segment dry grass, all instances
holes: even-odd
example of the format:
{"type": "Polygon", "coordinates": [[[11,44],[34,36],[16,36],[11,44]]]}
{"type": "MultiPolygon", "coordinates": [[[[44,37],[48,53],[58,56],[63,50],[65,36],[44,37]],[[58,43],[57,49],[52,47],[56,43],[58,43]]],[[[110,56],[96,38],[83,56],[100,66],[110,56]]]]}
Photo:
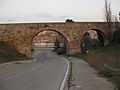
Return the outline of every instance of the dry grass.
{"type": "Polygon", "coordinates": [[[96,49],[91,52],[87,55],[81,54],[82,55],[77,55],[75,56],[81,58],[85,60],[93,67],[97,70],[99,71],[99,73],[108,78],[116,84],[119,89],[120,87],[120,72],[115,72],[107,70],[104,68],[104,64],[106,64],[112,67],[112,68],[119,69],[120,69],[120,44],[112,44],[110,45],[96,49]]]}
{"type": "Polygon", "coordinates": [[[5,43],[4,42],[0,42],[0,63],[8,62],[12,61],[25,60],[29,58],[25,57],[25,55],[21,54],[18,52],[16,50],[5,43]]]}

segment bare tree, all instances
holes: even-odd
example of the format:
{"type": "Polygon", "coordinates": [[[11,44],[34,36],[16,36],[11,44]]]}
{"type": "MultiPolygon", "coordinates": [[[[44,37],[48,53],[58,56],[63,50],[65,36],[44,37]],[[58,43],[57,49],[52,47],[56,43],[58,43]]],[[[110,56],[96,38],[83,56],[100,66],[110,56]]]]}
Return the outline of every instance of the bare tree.
{"type": "Polygon", "coordinates": [[[107,0],[105,0],[104,9],[103,8],[104,15],[104,19],[106,23],[105,25],[107,34],[108,34],[108,39],[111,43],[112,39],[112,34],[113,24],[112,26],[113,22],[112,24],[113,17],[111,7],[111,3],[107,0]]]}
{"type": "Polygon", "coordinates": [[[116,31],[118,31],[120,28],[118,21],[119,22],[117,15],[115,16],[114,17],[114,21],[113,19],[115,30],[116,31]]]}
{"type": "Polygon", "coordinates": [[[113,20],[114,24],[114,30],[115,28],[114,35],[114,41],[116,42],[120,42],[120,27],[119,23],[118,18],[116,15],[114,18],[114,22],[113,20]]]}

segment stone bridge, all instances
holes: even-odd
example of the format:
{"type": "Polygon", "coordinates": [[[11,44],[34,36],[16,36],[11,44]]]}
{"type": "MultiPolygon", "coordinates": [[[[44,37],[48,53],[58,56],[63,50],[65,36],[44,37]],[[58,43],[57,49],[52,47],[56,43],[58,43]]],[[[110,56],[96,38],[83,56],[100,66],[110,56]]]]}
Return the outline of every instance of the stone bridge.
{"type": "Polygon", "coordinates": [[[23,54],[24,54],[29,57],[31,57],[31,51],[32,41],[35,36],[42,31],[47,30],[52,30],[57,32],[64,36],[67,42],[67,53],[68,55],[72,55],[78,53],[80,53],[81,49],[80,47],[81,39],[85,32],[86,32],[91,29],[97,31],[98,35],[100,35],[102,37],[104,45],[108,43],[108,41],[106,31],[104,27],[105,22],[75,22],[73,23],[23,23],[7,24],[0,24],[0,41],[3,41],[7,43],[13,47],[18,51],[23,54]]]}

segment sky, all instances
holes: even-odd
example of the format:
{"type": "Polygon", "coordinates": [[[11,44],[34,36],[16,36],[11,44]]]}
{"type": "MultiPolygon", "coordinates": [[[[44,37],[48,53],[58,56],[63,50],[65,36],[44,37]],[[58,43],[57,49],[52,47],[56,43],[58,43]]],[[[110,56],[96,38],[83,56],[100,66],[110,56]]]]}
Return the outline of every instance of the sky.
{"type": "MultiPolygon", "coordinates": [[[[71,19],[75,21],[76,22],[96,22],[103,21],[103,16],[104,0],[0,0],[0,23],[6,23],[23,22],[65,22],[66,19],[71,19]]],[[[108,0],[111,2],[111,6],[113,14],[118,16],[118,14],[120,11],[120,0],[108,0]]]]}

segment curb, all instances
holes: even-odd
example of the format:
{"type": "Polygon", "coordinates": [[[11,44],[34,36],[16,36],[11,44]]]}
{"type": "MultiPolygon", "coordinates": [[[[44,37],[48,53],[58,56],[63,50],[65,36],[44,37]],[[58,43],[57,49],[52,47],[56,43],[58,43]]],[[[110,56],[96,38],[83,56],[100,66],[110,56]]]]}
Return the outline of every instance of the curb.
{"type": "Polygon", "coordinates": [[[0,64],[0,68],[4,68],[2,67],[7,66],[12,64],[16,64],[27,63],[35,62],[37,60],[35,59],[31,59],[33,60],[28,60],[22,61],[24,60],[20,61],[14,61],[6,63],[0,64]]]}

